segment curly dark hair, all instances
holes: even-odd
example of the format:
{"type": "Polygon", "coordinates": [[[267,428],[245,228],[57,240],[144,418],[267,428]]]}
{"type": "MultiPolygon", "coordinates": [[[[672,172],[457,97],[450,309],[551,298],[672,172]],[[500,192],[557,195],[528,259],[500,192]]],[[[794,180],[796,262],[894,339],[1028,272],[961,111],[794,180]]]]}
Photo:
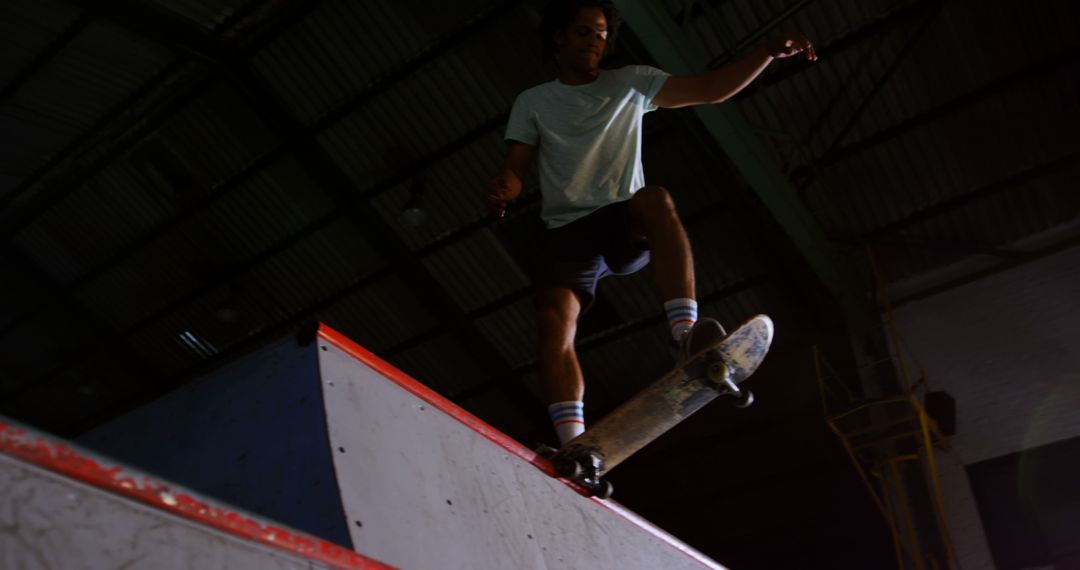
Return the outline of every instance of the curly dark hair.
{"type": "Polygon", "coordinates": [[[590,7],[601,8],[607,21],[607,39],[603,56],[607,56],[614,51],[616,37],[621,23],[621,16],[611,0],[553,0],[544,7],[541,15],[540,32],[543,51],[548,57],[554,59],[558,49],[553,38],[555,33],[566,29],[576,16],[581,8],[590,7]]]}

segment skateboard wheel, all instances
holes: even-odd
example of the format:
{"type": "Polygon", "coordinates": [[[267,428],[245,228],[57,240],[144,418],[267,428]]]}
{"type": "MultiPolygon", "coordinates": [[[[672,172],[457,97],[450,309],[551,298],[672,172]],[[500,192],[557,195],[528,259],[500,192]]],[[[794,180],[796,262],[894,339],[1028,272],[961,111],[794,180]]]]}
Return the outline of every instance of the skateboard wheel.
{"type": "Polygon", "coordinates": [[[613,493],[613,485],[609,481],[605,480],[601,480],[599,483],[599,488],[595,491],[595,496],[601,499],[607,499],[611,497],[613,493]]]}
{"type": "Polygon", "coordinates": [[[736,407],[741,408],[746,408],[753,404],[754,400],[753,394],[750,390],[746,389],[742,389],[737,397],[735,404],[736,407]]]}
{"type": "Polygon", "coordinates": [[[556,449],[546,445],[539,445],[535,450],[538,455],[546,459],[552,459],[555,455],[557,451],[556,449]]]}
{"type": "Polygon", "coordinates": [[[573,480],[577,480],[581,479],[584,473],[584,469],[578,461],[570,457],[563,456],[554,458],[553,465],[557,474],[562,477],[573,480]]]}

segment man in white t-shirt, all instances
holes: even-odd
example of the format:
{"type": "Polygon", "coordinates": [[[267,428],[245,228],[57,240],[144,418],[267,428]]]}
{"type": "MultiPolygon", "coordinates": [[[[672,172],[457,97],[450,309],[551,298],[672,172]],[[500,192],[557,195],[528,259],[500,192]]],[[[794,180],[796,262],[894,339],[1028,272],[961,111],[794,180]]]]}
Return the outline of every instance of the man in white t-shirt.
{"type": "Polygon", "coordinates": [[[598,63],[612,48],[621,19],[609,0],[554,0],[545,9],[540,29],[546,52],[557,62],[558,78],[522,92],[515,102],[506,128],[507,152],[501,171],[486,184],[485,197],[490,213],[502,217],[509,202],[520,195],[526,170],[538,156],[543,218],[546,226],[539,267],[535,278],[540,372],[550,406],[548,410],[562,444],[584,431],[583,401],[584,382],[573,344],[579,315],[592,304],[599,278],[636,272],[651,262],[673,336],[684,359],[724,333],[718,322],[706,318],[698,323],[691,248],[671,198],[663,187],[646,185],[641,162],[642,118],[650,110],[723,102],[737,93],[757,77],[772,60],[802,53],[816,60],[812,44],[800,34],[789,33],[767,43],[722,68],[697,76],[673,76],[649,66],[630,66],[615,70],[601,70],[598,63]]]}

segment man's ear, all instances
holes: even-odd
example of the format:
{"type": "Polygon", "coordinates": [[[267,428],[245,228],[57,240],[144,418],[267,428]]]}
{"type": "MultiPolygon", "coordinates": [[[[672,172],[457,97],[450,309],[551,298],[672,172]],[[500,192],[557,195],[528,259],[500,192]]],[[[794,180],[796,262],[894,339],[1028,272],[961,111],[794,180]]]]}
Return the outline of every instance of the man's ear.
{"type": "Polygon", "coordinates": [[[553,42],[557,47],[561,47],[565,40],[565,31],[556,31],[553,35],[553,42]]]}

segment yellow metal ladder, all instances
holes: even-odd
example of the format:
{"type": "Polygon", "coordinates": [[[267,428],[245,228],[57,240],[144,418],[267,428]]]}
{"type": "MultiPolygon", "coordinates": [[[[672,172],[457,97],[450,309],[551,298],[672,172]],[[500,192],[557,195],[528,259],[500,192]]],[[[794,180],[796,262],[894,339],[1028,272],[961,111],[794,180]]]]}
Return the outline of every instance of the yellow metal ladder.
{"type": "MultiPolygon", "coordinates": [[[[859,372],[860,380],[868,370],[872,373],[888,368],[897,378],[901,393],[885,397],[865,398],[853,379],[843,377],[830,366],[822,351],[815,346],[813,357],[824,416],[829,429],[838,437],[890,530],[900,570],[937,570],[956,567],[956,558],[947,522],[934,449],[948,449],[948,444],[935,421],[929,417],[921,401],[929,389],[925,374],[920,372],[914,380],[910,371],[916,361],[899,340],[891,308],[886,301],[882,303],[882,330],[869,332],[888,339],[889,357],[863,365],[859,372]]],[[[875,263],[870,254],[880,298],[884,299],[875,263]]]]}

